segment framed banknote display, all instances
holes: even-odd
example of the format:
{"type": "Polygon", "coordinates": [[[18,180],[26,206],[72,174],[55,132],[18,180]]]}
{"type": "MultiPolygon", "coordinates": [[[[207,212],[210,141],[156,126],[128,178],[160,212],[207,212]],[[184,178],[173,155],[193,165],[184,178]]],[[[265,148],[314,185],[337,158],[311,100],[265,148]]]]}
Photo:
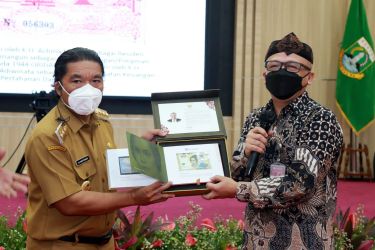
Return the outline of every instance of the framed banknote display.
{"type": "Polygon", "coordinates": [[[214,175],[230,176],[226,145],[226,135],[220,103],[219,90],[206,90],[200,91],[152,93],[151,98],[151,103],[155,128],[169,131],[166,136],[156,138],[156,143],[152,143],[130,133],[126,133],[128,149],[107,150],[107,160],[111,188],[135,187],[147,185],[157,180],[164,182],[170,181],[174,185],[165,192],[171,192],[177,196],[188,195],[195,195],[206,193],[206,184],[214,175]]]}
{"type": "Polygon", "coordinates": [[[209,181],[211,177],[216,175],[229,176],[229,170],[224,141],[221,139],[215,139],[195,141],[186,141],[182,143],[178,141],[159,144],[155,144],[145,140],[131,133],[127,133],[127,137],[131,171],[144,175],[163,182],[172,182],[173,186],[166,192],[172,192],[178,195],[187,195],[200,194],[206,192],[205,184],[209,181]]]}
{"type": "Polygon", "coordinates": [[[174,185],[169,191],[174,192],[178,195],[184,195],[199,194],[206,191],[205,185],[213,175],[220,175],[229,176],[230,174],[226,148],[226,132],[224,124],[220,101],[220,90],[216,89],[211,90],[172,92],[152,93],[151,98],[151,102],[155,129],[156,128],[167,130],[168,134],[164,137],[157,138],[157,143],[163,148],[167,171],[169,175],[168,180],[172,181],[174,185]]]}

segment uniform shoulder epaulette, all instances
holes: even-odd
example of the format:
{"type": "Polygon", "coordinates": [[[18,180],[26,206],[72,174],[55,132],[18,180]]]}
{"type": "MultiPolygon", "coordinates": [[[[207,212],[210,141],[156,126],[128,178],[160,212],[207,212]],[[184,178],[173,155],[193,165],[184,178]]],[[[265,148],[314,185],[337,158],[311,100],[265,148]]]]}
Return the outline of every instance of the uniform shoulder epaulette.
{"type": "Polygon", "coordinates": [[[98,108],[95,110],[95,114],[97,118],[103,120],[108,121],[109,119],[109,115],[107,111],[99,108],[98,108]]]}
{"type": "Polygon", "coordinates": [[[55,131],[55,135],[56,135],[59,141],[60,145],[64,144],[63,143],[63,140],[67,130],[67,125],[64,121],[60,121],[55,131]]]}

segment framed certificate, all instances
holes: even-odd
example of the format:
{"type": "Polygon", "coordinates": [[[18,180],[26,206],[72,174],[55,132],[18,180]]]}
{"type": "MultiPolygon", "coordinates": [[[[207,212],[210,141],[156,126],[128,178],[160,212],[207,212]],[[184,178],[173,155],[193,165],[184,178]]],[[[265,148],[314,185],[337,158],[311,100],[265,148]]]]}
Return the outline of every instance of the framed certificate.
{"type": "Polygon", "coordinates": [[[160,93],[153,93],[151,97],[152,106],[155,128],[165,129],[169,131],[168,135],[164,138],[160,138],[160,141],[174,139],[190,138],[219,136],[222,137],[226,137],[225,129],[221,109],[219,97],[219,90],[207,90],[203,91],[174,92],[160,93]]]}
{"type": "Polygon", "coordinates": [[[106,154],[107,163],[108,181],[110,189],[116,189],[133,187],[144,186],[151,184],[157,180],[149,176],[143,174],[136,171],[131,167],[128,149],[123,147],[122,149],[107,149],[106,154]]]}

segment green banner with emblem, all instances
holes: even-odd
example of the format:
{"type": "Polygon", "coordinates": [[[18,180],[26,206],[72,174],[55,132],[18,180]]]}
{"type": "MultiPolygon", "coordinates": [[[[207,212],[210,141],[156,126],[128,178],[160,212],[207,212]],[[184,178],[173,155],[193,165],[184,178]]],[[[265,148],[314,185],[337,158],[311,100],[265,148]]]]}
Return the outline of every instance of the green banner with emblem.
{"type": "Polygon", "coordinates": [[[336,99],[339,108],[349,125],[357,135],[361,132],[373,122],[375,118],[375,59],[373,43],[367,21],[366,12],[362,0],[352,0],[348,15],[343,39],[340,50],[336,89],[336,99]]]}

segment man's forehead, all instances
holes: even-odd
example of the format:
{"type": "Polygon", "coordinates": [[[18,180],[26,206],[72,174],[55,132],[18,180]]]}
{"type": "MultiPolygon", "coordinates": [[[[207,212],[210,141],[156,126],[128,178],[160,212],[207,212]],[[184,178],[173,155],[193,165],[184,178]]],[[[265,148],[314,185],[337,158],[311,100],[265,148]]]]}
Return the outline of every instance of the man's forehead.
{"type": "Polygon", "coordinates": [[[66,64],[67,73],[74,74],[90,74],[95,75],[100,74],[101,76],[102,72],[101,67],[99,63],[91,61],[78,61],[76,62],[70,62],[66,64]]]}
{"type": "Polygon", "coordinates": [[[267,58],[267,61],[271,61],[273,60],[282,62],[293,61],[301,63],[308,66],[312,65],[311,62],[310,62],[304,58],[298,55],[293,53],[288,55],[284,52],[282,52],[274,54],[267,58]]]}

